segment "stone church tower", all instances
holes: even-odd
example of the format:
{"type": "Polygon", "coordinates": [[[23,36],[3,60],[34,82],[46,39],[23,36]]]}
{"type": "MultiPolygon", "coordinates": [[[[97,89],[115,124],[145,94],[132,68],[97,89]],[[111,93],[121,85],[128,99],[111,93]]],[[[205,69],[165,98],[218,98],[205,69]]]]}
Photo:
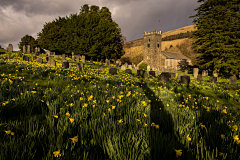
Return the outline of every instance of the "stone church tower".
{"type": "Polygon", "coordinates": [[[143,63],[145,63],[150,66],[154,69],[157,69],[162,67],[165,66],[165,61],[162,56],[161,51],[162,33],[162,31],[157,32],[155,28],[151,33],[148,32],[147,34],[144,30],[143,34],[144,33],[143,43],[144,43],[143,59],[143,63]]]}

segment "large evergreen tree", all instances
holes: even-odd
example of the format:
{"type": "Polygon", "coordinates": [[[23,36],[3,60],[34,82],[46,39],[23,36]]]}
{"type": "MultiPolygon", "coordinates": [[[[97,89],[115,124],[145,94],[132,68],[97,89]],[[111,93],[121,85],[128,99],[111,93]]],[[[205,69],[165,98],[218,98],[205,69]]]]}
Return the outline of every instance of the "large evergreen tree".
{"type": "Polygon", "coordinates": [[[22,38],[21,37],[21,42],[19,43],[19,47],[20,51],[24,52],[23,51],[23,45],[25,45],[26,47],[27,50],[27,46],[26,45],[30,45],[30,52],[33,53],[35,52],[35,47],[37,47],[37,42],[34,38],[34,37],[27,35],[25,36],[22,38]]]}
{"type": "Polygon", "coordinates": [[[195,23],[198,30],[194,31],[192,36],[189,38],[200,38],[193,44],[192,48],[200,47],[194,51],[197,53],[202,53],[201,57],[197,57],[197,62],[201,62],[201,66],[210,68],[218,73],[225,71],[225,72],[229,71],[233,74],[237,74],[240,69],[240,22],[239,20],[240,14],[239,15],[240,1],[238,0],[198,0],[198,2],[205,2],[196,9],[199,12],[195,15],[188,18],[199,17],[193,21],[195,23]]]}

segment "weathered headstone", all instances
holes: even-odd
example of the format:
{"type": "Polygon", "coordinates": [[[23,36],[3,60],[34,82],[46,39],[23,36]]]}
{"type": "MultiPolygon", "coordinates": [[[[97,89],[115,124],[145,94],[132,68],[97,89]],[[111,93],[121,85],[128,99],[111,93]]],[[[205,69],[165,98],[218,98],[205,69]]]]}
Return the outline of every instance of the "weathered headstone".
{"type": "Polygon", "coordinates": [[[23,60],[25,61],[29,61],[29,57],[27,56],[23,56],[23,60]]]}
{"type": "Polygon", "coordinates": [[[216,70],[214,72],[213,70],[213,75],[214,77],[218,77],[218,74],[216,70]]]}
{"type": "Polygon", "coordinates": [[[114,68],[109,68],[109,74],[114,75],[116,75],[118,73],[118,69],[114,68]]]}
{"type": "Polygon", "coordinates": [[[151,71],[150,70],[150,66],[148,64],[147,68],[147,72],[151,71]]]}
{"type": "Polygon", "coordinates": [[[181,80],[181,76],[184,76],[186,74],[184,73],[178,73],[178,80],[181,80]]]}
{"type": "Polygon", "coordinates": [[[198,68],[194,68],[194,78],[198,76],[198,71],[200,70],[198,68]]]}
{"type": "Polygon", "coordinates": [[[30,45],[27,45],[27,54],[30,54],[30,45]]]}
{"type": "Polygon", "coordinates": [[[38,48],[36,46],[35,49],[35,55],[37,52],[38,48]]]}
{"type": "Polygon", "coordinates": [[[82,59],[81,59],[84,64],[85,62],[85,55],[82,55],[82,59]]]}
{"type": "Polygon", "coordinates": [[[72,61],[75,61],[75,56],[73,54],[72,59],[72,61]]]}
{"type": "Polygon", "coordinates": [[[122,67],[121,65],[121,70],[126,70],[126,68],[124,64],[122,67]]]}
{"type": "Polygon", "coordinates": [[[50,63],[51,65],[56,66],[56,61],[54,59],[50,59],[50,63]]]}
{"type": "Polygon", "coordinates": [[[132,70],[131,69],[127,69],[126,68],[125,73],[132,74],[132,70]]]}
{"type": "Polygon", "coordinates": [[[215,83],[217,81],[217,77],[212,76],[211,78],[210,76],[210,80],[211,84],[213,81],[215,83]]]}
{"type": "Polygon", "coordinates": [[[23,53],[26,53],[26,47],[27,46],[23,45],[23,53]]]}
{"type": "Polygon", "coordinates": [[[175,78],[176,77],[176,73],[170,73],[171,77],[171,78],[175,78]]]}
{"type": "Polygon", "coordinates": [[[77,66],[77,70],[83,71],[84,69],[84,64],[82,63],[77,63],[76,66],[77,66]]]}
{"type": "Polygon", "coordinates": [[[62,54],[62,60],[66,60],[65,54],[62,54]]]}
{"type": "Polygon", "coordinates": [[[170,73],[166,72],[162,72],[160,76],[160,80],[164,82],[165,82],[169,81],[169,77],[170,79],[171,77],[170,73]]]}
{"type": "Polygon", "coordinates": [[[62,65],[63,68],[69,68],[69,62],[67,60],[63,60],[62,65]]]}
{"type": "Polygon", "coordinates": [[[37,62],[42,64],[43,63],[43,59],[41,58],[37,58],[36,61],[37,62]]]}
{"type": "Polygon", "coordinates": [[[8,60],[9,59],[9,55],[6,55],[5,58],[5,60],[8,60]]]}
{"type": "Polygon", "coordinates": [[[230,77],[229,78],[229,84],[236,84],[237,80],[237,77],[236,76],[232,76],[230,77]]]}
{"type": "Polygon", "coordinates": [[[148,72],[144,72],[143,77],[145,79],[147,79],[149,75],[148,72]]]}
{"type": "Polygon", "coordinates": [[[128,67],[126,68],[132,69],[132,65],[128,65],[128,67]]]}
{"type": "Polygon", "coordinates": [[[76,57],[76,62],[79,62],[79,56],[76,57]]]}
{"type": "Polygon", "coordinates": [[[181,76],[181,83],[184,84],[189,84],[190,82],[190,76],[189,76],[183,75],[185,76],[181,76]]]}
{"type": "Polygon", "coordinates": [[[203,70],[202,72],[202,76],[206,76],[206,70],[203,70]]]}
{"type": "Polygon", "coordinates": [[[107,60],[107,66],[110,66],[110,60],[107,60]]]}
{"type": "Polygon", "coordinates": [[[12,52],[13,51],[13,47],[12,44],[9,44],[7,48],[7,51],[12,52]]]}
{"type": "Polygon", "coordinates": [[[156,76],[155,71],[149,71],[149,75],[156,77],[154,76],[156,76]]]}
{"type": "Polygon", "coordinates": [[[197,77],[197,81],[202,81],[203,80],[202,75],[198,75],[197,77]]]}

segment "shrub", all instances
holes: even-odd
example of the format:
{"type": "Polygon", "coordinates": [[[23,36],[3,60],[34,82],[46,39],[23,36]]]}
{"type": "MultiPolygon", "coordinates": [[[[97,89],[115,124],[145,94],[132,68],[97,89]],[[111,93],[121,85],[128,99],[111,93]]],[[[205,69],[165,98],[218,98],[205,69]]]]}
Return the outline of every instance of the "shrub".
{"type": "Polygon", "coordinates": [[[139,69],[142,69],[147,70],[147,64],[146,63],[142,63],[139,65],[139,69]]]}

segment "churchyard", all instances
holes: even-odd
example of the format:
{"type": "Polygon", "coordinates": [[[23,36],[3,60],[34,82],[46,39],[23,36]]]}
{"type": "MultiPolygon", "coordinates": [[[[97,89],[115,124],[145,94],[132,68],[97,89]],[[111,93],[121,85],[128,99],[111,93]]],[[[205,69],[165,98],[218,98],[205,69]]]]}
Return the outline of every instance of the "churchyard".
{"type": "Polygon", "coordinates": [[[196,69],[187,72],[179,70],[177,72],[161,70],[156,74],[152,71],[134,69],[129,65],[124,64],[116,66],[108,61],[101,62],[87,61],[83,58],[71,58],[59,56],[36,55],[17,52],[7,52],[0,56],[0,75],[1,91],[0,98],[1,102],[0,115],[0,129],[1,143],[0,154],[2,159],[36,159],[36,157],[52,159],[96,159],[213,159],[239,159],[240,144],[239,135],[240,120],[239,111],[240,102],[239,93],[239,80],[234,76],[230,76],[226,79],[214,77],[211,72],[200,72],[196,73],[196,69]]]}

